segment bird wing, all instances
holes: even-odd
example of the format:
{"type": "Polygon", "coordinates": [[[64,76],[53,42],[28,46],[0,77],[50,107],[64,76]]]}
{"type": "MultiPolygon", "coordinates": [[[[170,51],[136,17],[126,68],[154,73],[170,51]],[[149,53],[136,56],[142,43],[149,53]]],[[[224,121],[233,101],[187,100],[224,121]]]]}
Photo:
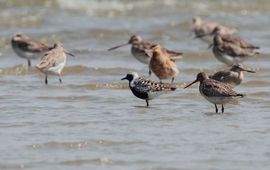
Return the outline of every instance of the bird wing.
{"type": "Polygon", "coordinates": [[[136,90],[149,93],[150,92],[158,92],[167,91],[171,91],[176,89],[176,87],[171,86],[173,85],[162,83],[158,83],[151,80],[146,79],[142,77],[138,78],[138,79],[134,81],[134,85],[135,85],[134,87],[136,90]]]}
{"type": "Polygon", "coordinates": [[[170,50],[166,49],[167,48],[162,48],[162,52],[163,52],[169,56],[171,60],[173,60],[182,59],[183,57],[182,58],[183,53],[170,50]]]}
{"type": "Polygon", "coordinates": [[[145,55],[151,58],[153,54],[153,49],[152,49],[156,44],[145,41],[137,44],[132,45],[134,46],[135,49],[136,47],[137,52],[141,54],[141,55],[145,55]]]}
{"type": "Polygon", "coordinates": [[[241,47],[242,48],[254,49],[258,49],[260,48],[251,44],[246,41],[243,40],[239,37],[237,37],[232,35],[226,34],[227,35],[222,35],[221,37],[224,42],[231,43],[241,47]]]}
{"type": "Polygon", "coordinates": [[[210,79],[206,79],[208,80],[205,80],[202,87],[204,95],[211,97],[221,97],[219,96],[233,97],[238,95],[239,94],[235,92],[230,85],[214,80],[210,79]]]}
{"type": "Polygon", "coordinates": [[[63,63],[63,58],[58,55],[66,55],[60,52],[60,53],[56,50],[58,49],[54,49],[50,51],[45,53],[43,57],[42,57],[40,61],[36,66],[36,67],[40,69],[44,69],[48,68],[53,67],[61,63],[62,61],[63,63]]]}
{"type": "Polygon", "coordinates": [[[241,57],[250,56],[254,56],[254,55],[259,53],[257,52],[252,51],[254,50],[242,48],[236,45],[232,44],[224,44],[224,49],[228,55],[235,57],[241,57]]]}
{"type": "Polygon", "coordinates": [[[29,40],[27,41],[23,41],[17,42],[19,48],[23,49],[24,51],[33,52],[42,52],[47,51],[49,50],[48,46],[40,42],[33,40],[29,40]]]}
{"type": "Polygon", "coordinates": [[[219,81],[221,81],[225,79],[231,75],[231,73],[227,71],[218,71],[220,72],[216,72],[214,75],[210,76],[209,77],[209,78],[219,81]]]}

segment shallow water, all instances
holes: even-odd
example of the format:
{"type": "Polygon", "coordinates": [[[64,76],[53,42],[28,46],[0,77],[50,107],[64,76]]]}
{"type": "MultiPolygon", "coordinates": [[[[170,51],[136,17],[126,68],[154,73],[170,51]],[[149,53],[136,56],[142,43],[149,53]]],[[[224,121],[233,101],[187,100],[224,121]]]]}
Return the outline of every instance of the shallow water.
{"type": "Polygon", "coordinates": [[[75,169],[111,169],[168,170],[183,169],[188,170],[201,169],[240,170],[269,169],[270,165],[270,103],[270,72],[269,46],[270,42],[270,4],[265,0],[255,1],[247,0],[231,1],[225,0],[217,1],[181,0],[150,1],[68,0],[42,1],[0,0],[0,89],[1,93],[0,100],[0,170],[35,169],[41,170],[54,169],[60,170],[75,169]],[[214,106],[199,96],[198,84],[184,90],[185,84],[194,80],[197,73],[202,70],[211,73],[226,68],[218,62],[204,43],[191,37],[189,33],[189,25],[193,16],[198,16],[238,28],[240,36],[261,47],[261,55],[246,62],[247,67],[252,68],[257,74],[245,74],[245,81],[235,90],[248,95],[237,104],[225,106],[226,113],[222,115],[214,114],[214,106]],[[178,88],[175,92],[162,96],[150,102],[150,108],[145,108],[145,102],[134,97],[127,87],[127,82],[119,81],[129,71],[134,71],[147,76],[147,66],[139,63],[130,55],[130,47],[122,48],[108,53],[106,49],[124,42],[135,32],[148,40],[160,43],[168,48],[184,52],[184,59],[177,62],[181,73],[176,79],[178,88]],[[75,59],[70,57],[64,70],[63,84],[59,85],[57,77],[49,76],[49,86],[44,86],[44,76],[33,69],[26,68],[26,61],[16,56],[9,45],[10,37],[19,30],[48,43],[61,40],[66,48],[76,55],[75,59]]]}

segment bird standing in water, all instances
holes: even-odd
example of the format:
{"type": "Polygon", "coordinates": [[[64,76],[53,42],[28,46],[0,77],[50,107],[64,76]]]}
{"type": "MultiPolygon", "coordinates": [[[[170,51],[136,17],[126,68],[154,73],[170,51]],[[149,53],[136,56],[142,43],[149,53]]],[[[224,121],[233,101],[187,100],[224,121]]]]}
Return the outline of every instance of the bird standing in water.
{"type": "Polygon", "coordinates": [[[175,62],[171,61],[171,59],[162,51],[162,47],[159,45],[155,45],[153,48],[153,55],[151,58],[149,65],[150,75],[152,70],[156,76],[160,79],[160,82],[165,79],[171,79],[172,84],[175,78],[178,74],[179,72],[175,62]]]}
{"type": "Polygon", "coordinates": [[[28,65],[30,68],[31,64],[31,59],[37,59],[41,57],[45,52],[49,51],[51,47],[50,47],[47,45],[36,40],[32,39],[25,34],[23,33],[17,33],[12,37],[11,42],[11,44],[14,51],[18,56],[22,58],[27,59],[28,65]]]}
{"type": "Polygon", "coordinates": [[[128,80],[129,82],[129,87],[133,94],[137,97],[146,101],[146,105],[148,108],[149,104],[149,100],[151,100],[165,93],[176,90],[176,87],[172,86],[171,84],[167,84],[159,83],[149,80],[143,77],[139,77],[139,76],[136,72],[132,72],[130,73],[129,73],[124,77],[120,80],[128,80]]]}
{"type": "Polygon", "coordinates": [[[47,86],[48,82],[48,75],[55,75],[59,76],[59,82],[62,83],[61,73],[65,65],[66,61],[66,54],[73,56],[75,56],[74,55],[70,53],[64,48],[63,47],[62,43],[58,42],[59,43],[54,44],[54,46],[51,50],[44,54],[40,61],[35,67],[43,73],[45,74],[45,83],[47,86]]]}
{"type": "Polygon", "coordinates": [[[197,82],[200,82],[199,89],[201,95],[207,100],[215,105],[216,113],[218,113],[218,109],[217,105],[220,104],[222,107],[222,113],[224,113],[224,104],[225,104],[239,97],[244,97],[244,95],[239,93],[235,92],[230,85],[211,79],[209,79],[206,73],[202,72],[201,72],[197,74],[197,76],[196,80],[189,84],[185,87],[183,88],[186,88],[197,82]]]}

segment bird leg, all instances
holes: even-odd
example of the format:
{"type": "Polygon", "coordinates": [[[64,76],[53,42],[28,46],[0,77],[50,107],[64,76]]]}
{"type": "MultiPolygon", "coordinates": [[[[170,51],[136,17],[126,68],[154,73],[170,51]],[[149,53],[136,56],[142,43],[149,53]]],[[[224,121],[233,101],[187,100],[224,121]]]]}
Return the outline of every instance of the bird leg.
{"type": "Polygon", "coordinates": [[[152,73],[150,68],[148,74],[149,72],[149,76],[151,76],[151,72],[152,73]]]}
{"type": "Polygon", "coordinates": [[[59,81],[61,85],[62,82],[61,75],[59,75],[59,81]]]}
{"type": "Polygon", "coordinates": [[[222,113],[224,113],[224,107],[222,103],[222,113]]]}
{"type": "Polygon", "coordinates": [[[146,106],[149,107],[149,103],[147,99],[146,100],[146,106]]]}
{"type": "Polygon", "coordinates": [[[215,105],[216,113],[218,113],[218,109],[216,103],[215,105]]]}
{"type": "Polygon", "coordinates": [[[175,78],[173,77],[171,81],[171,83],[173,83],[175,78]]]}
{"type": "Polygon", "coordinates": [[[27,59],[28,65],[28,67],[31,67],[31,60],[29,59],[27,59]]]}
{"type": "Polygon", "coordinates": [[[48,79],[46,74],[45,76],[45,83],[47,86],[48,83],[48,79]]]}

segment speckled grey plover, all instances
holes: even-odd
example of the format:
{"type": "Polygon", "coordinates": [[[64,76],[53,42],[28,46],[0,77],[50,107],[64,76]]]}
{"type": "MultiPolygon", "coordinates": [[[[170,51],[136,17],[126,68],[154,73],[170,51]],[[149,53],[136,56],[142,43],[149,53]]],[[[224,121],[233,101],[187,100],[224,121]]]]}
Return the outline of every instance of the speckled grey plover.
{"type": "Polygon", "coordinates": [[[155,82],[151,80],[147,79],[143,77],[139,77],[139,75],[135,72],[130,72],[123,78],[120,80],[128,80],[129,82],[129,87],[133,94],[137,97],[146,101],[146,105],[148,108],[149,104],[149,100],[151,100],[157,97],[158,96],[168,92],[176,90],[176,87],[170,84],[160,83],[155,82]]]}

